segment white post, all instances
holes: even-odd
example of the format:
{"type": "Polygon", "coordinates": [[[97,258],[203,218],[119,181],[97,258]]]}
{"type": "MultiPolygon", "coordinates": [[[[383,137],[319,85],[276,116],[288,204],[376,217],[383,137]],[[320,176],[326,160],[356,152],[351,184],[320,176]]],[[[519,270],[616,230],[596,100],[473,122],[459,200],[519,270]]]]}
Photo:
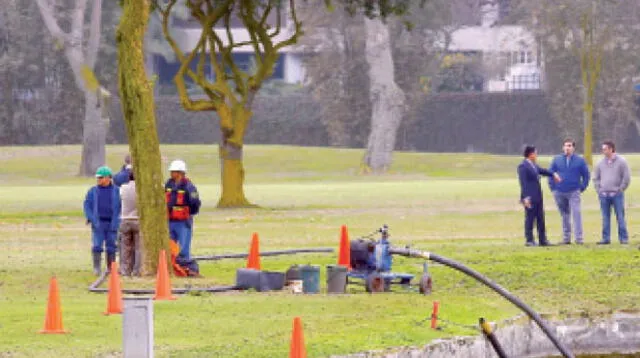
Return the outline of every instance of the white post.
{"type": "Polygon", "coordinates": [[[123,354],[124,358],[153,358],[153,348],[154,344],[153,339],[153,300],[149,297],[124,297],[123,328],[123,354]]]}

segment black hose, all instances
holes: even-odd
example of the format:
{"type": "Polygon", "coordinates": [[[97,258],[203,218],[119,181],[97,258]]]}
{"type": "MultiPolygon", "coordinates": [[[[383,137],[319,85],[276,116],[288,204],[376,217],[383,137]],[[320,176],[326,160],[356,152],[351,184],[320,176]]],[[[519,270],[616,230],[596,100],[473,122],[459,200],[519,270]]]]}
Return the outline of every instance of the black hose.
{"type": "Polygon", "coordinates": [[[490,326],[483,318],[479,318],[479,324],[485,337],[488,339],[499,358],[507,358],[507,356],[492,330],[490,326]]]}
{"type": "MultiPolygon", "coordinates": [[[[241,290],[236,286],[216,286],[212,287],[208,287],[200,288],[196,287],[182,288],[173,288],[172,291],[173,294],[186,294],[190,292],[209,292],[211,293],[226,292],[234,290],[241,290]]],[[[126,294],[137,295],[147,295],[155,293],[155,289],[122,289],[122,293],[126,294]]],[[[89,291],[95,293],[107,293],[109,289],[101,288],[89,288],[89,291]]]]}
{"type": "Polygon", "coordinates": [[[472,277],[492,289],[522,310],[533,320],[534,320],[552,342],[558,349],[565,358],[574,358],[573,354],[559,341],[548,326],[538,314],[526,304],[502,287],[481,274],[457,262],[429,252],[422,252],[415,250],[406,249],[390,248],[389,253],[409,257],[422,258],[434,261],[462,272],[472,277]]]}
{"type": "MultiPolygon", "coordinates": [[[[334,252],[334,248],[313,248],[309,249],[296,249],[288,250],[270,251],[260,252],[260,256],[274,256],[295,254],[302,253],[330,253],[334,252]]],[[[194,256],[193,259],[196,260],[216,260],[236,258],[244,258],[248,257],[248,253],[242,253],[240,254],[225,254],[205,256],[194,256]]]]}
{"type": "MultiPolygon", "coordinates": [[[[312,248],[310,249],[299,249],[272,251],[260,252],[260,256],[273,256],[294,254],[301,253],[330,253],[334,252],[334,248],[312,248]]],[[[172,289],[172,293],[177,294],[182,294],[190,292],[225,292],[233,290],[240,290],[240,288],[236,286],[214,286],[216,287],[200,288],[178,288],[172,289]]],[[[192,258],[195,260],[218,260],[230,258],[245,258],[249,255],[245,253],[239,254],[226,254],[207,256],[196,256],[192,258]]],[[[88,291],[96,293],[105,293],[109,291],[103,288],[99,288],[104,282],[109,275],[106,271],[89,286],[88,291]]],[[[126,294],[151,294],[155,293],[155,290],[151,289],[123,289],[122,292],[126,294]]]]}
{"type": "MultiPolygon", "coordinates": [[[[240,288],[234,285],[235,286],[217,286],[200,288],[198,287],[172,288],[172,294],[185,294],[191,292],[212,292],[210,293],[225,292],[235,290],[240,290],[240,288]]],[[[109,289],[103,288],[98,288],[103,284],[110,273],[106,272],[106,271],[99,277],[89,286],[88,291],[95,293],[107,293],[109,289]]],[[[155,289],[122,289],[122,293],[126,294],[137,295],[155,294],[155,289]]]]}

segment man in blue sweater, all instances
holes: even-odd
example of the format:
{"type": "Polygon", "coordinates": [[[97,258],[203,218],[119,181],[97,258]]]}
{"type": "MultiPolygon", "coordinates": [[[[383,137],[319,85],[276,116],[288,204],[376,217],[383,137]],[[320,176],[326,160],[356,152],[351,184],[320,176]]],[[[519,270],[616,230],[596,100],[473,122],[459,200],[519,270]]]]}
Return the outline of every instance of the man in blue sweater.
{"type": "Polygon", "coordinates": [[[559,173],[563,180],[560,182],[555,182],[549,179],[549,185],[552,192],[562,218],[563,236],[562,244],[571,244],[571,219],[573,216],[574,232],[574,236],[576,244],[583,244],[583,236],[581,212],[581,193],[587,189],[590,179],[590,171],[584,159],[575,153],[575,142],[571,139],[565,139],[563,143],[563,154],[556,156],[553,160],[548,170],[559,173]]]}
{"type": "Polygon", "coordinates": [[[104,166],[97,169],[96,173],[97,185],[90,188],[84,201],[84,213],[88,224],[91,224],[92,232],[92,246],[93,266],[94,274],[98,277],[101,273],[101,254],[103,251],[103,245],[106,246],[107,273],[110,269],[111,263],[115,261],[116,253],[116,238],[120,223],[121,207],[121,202],[119,188],[112,183],[112,173],[109,167],[104,166]]]}

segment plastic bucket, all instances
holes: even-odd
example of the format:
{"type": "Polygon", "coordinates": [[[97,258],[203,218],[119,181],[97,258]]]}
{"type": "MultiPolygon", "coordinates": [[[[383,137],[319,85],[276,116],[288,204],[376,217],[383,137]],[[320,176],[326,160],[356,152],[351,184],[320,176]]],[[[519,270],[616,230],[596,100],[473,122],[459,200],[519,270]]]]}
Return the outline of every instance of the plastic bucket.
{"type": "Polygon", "coordinates": [[[327,277],[327,293],[345,293],[346,289],[347,279],[347,268],[341,265],[329,265],[326,267],[327,277]]]}
{"type": "Polygon", "coordinates": [[[319,282],[320,270],[319,266],[315,265],[306,265],[302,266],[300,271],[301,273],[303,284],[303,293],[319,293],[319,282]]]}

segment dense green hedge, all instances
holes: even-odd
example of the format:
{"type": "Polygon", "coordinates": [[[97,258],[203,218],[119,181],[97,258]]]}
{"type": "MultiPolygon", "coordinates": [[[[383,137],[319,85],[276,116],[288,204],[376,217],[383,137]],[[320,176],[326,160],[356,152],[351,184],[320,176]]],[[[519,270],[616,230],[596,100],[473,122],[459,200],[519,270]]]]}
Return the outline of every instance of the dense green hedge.
{"type": "MultiPolygon", "coordinates": [[[[524,143],[535,144],[543,153],[558,152],[564,135],[550,115],[548,101],[543,93],[522,92],[518,93],[456,93],[425,96],[417,106],[414,113],[407,115],[400,128],[396,147],[400,150],[439,152],[464,152],[469,151],[508,154],[519,154],[524,143]]],[[[328,134],[323,122],[321,105],[302,90],[284,95],[263,94],[257,97],[254,106],[254,115],[247,131],[246,144],[281,144],[315,146],[328,146],[329,141],[328,134]]],[[[14,133],[6,138],[0,138],[0,145],[18,145],[80,143],[82,136],[82,104],[65,100],[64,113],[57,111],[54,105],[43,103],[26,108],[25,116],[30,115],[29,119],[22,122],[1,122],[12,126],[15,130],[11,132],[2,127],[4,133],[14,133]]],[[[183,110],[177,97],[156,97],[156,110],[159,134],[162,143],[196,143],[210,144],[219,142],[220,136],[216,114],[209,112],[188,112],[183,110]]],[[[115,97],[110,104],[109,143],[127,143],[119,100],[115,97]]],[[[622,130],[626,137],[618,139],[618,146],[623,151],[640,151],[640,140],[634,127],[622,130]]],[[[362,147],[362,138],[367,138],[368,126],[366,121],[354,121],[356,127],[350,129],[351,133],[365,133],[360,136],[352,136],[349,146],[362,147]]],[[[596,143],[606,134],[600,126],[594,126],[596,143]]]]}
{"type": "Polygon", "coordinates": [[[519,154],[524,143],[536,145],[541,152],[556,152],[562,146],[557,143],[563,139],[557,125],[549,113],[549,106],[544,95],[538,92],[522,92],[520,93],[457,93],[443,94],[425,97],[419,106],[415,117],[404,121],[398,137],[398,147],[407,150],[438,152],[481,152],[519,154]]]}

